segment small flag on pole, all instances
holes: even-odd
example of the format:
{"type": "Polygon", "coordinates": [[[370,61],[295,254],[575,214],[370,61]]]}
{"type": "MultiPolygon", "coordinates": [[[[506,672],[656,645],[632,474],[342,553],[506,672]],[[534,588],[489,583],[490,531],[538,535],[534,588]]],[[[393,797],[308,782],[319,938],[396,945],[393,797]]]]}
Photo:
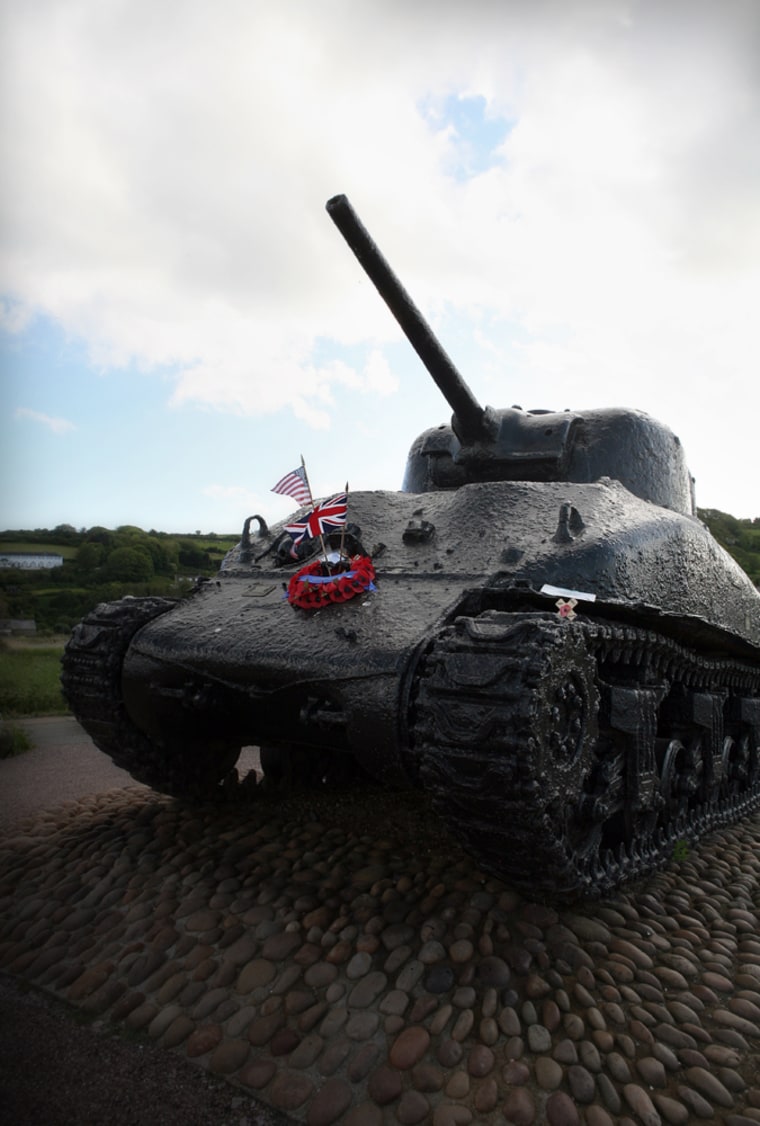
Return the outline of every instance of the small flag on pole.
{"type": "Polygon", "coordinates": [[[347,503],[347,497],[344,492],[317,504],[304,520],[286,526],[285,530],[290,534],[296,546],[305,539],[327,534],[342,527],[346,523],[347,503]]]}
{"type": "Polygon", "coordinates": [[[312,498],[306,475],[305,467],[303,465],[287,473],[271,490],[272,492],[291,496],[301,505],[312,504],[312,498]]]}

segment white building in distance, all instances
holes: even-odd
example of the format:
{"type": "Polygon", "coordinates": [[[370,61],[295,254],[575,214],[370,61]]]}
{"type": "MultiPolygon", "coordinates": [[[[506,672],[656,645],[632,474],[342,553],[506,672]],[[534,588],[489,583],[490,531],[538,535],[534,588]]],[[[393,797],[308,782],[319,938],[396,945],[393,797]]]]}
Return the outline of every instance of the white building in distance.
{"type": "Polygon", "coordinates": [[[34,553],[30,552],[0,552],[0,568],[33,569],[51,569],[63,565],[63,555],[47,552],[34,553]]]}

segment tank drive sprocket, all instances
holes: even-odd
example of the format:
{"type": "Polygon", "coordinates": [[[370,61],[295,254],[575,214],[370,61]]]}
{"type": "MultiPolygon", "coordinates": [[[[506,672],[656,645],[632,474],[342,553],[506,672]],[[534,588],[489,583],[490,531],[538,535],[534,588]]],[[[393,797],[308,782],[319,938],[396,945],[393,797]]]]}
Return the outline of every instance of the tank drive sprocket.
{"type": "Polygon", "coordinates": [[[233,769],[240,752],[240,747],[210,748],[206,742],[193,746],[185,742],[151,739],[133,723],[124,705],[121,686],[122,664],[132,639],[140,628],[176,605],[174,601],[156,597],[126,597],[115,602],[98,604],[75,628],[63,654],[61,680],[63,691],[76,718],[88,732],[97,746],[137,780],[161,792],[178,797],[208,798],[224,779],[236,780],[233,769]]]}
{"type": "Polygon", "coordinates": [[[421,657],[412,694],[410,748],[421,782],[450,828],[488,871],[532,893],[564,898],[602,894],[667,862],[687,843],[710,829],[733,822],[760,805],[760,671],[733,659],[708,659],[654,632],[597,621],[564,621],[555,615],[488,612],[476,617],[461,617],[440,632],[421,657]]]}

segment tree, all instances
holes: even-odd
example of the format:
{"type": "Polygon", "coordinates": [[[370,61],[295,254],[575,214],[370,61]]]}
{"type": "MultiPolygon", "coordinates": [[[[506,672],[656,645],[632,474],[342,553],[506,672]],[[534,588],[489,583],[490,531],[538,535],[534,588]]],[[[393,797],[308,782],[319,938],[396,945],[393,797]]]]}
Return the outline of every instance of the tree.
{"type": "Polygon", "coordinates": [[[105,549],[103,544],[98,542],[88,541],[81,545],[77,552],[76,559],[76,565],[83,572],[90,575],[95,569],[101,565],[105,554],[105,549]]]}
{"type": "Polygon", "coordinates": [[[152,577],[154,572],[153,563],[149,553],[139,547],[121,547],[117,548],[109,554],[105,566],[106,577],[114,581],[125,582],[142,582],[147,581],[152,577]]]}

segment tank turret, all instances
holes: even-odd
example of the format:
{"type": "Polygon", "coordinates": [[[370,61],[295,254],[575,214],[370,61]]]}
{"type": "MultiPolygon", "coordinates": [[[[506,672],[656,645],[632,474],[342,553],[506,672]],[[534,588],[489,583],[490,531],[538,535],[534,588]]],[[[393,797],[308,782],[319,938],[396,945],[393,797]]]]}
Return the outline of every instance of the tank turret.
{"type": "Polygon", "coordinates": [[[694,515],[693,485],[680,441],[668,428],[638,410],[593,410],[582,413],[482,407],[360,220],[345,194],[329,199],[326,209],[452,408],[452,424],[428,429],[415,440],[408,457],[403,487],[405,491],[424,492],[486,481],[568,481],[587,484],[605,477],[620,481],[635,495],[683,514],[694,515]]]}
{"type": "Polygon", "coordinates": [[[133,598],[100,605],[75,628],[64,655],[62,682],[72,710],[98,746],[143,783],[184,798],[257,793],[256,777],[239,780],[235,768],[241,746],[259,745],[266,787],[339,785],[356,772],[384,786],[423,787],[452,831],[489,871],[535,895],[563,898],[600,894],[669,861],[685,843],[760,807],[760,593],[695,516],[692,482],[680,443],[670,430],[640,411],[615,408],[557,412],[481,407],[342,195],[326,206],[454,411],[451,424],[431,428],[413,441],[402,491],[374,490],[349,494],[350,520],[337,535],[321,534],[323,513],[345,513],[340,497],[272,526],[252,516],[213,582],[203,582],[184,600],[133,598]]]}

